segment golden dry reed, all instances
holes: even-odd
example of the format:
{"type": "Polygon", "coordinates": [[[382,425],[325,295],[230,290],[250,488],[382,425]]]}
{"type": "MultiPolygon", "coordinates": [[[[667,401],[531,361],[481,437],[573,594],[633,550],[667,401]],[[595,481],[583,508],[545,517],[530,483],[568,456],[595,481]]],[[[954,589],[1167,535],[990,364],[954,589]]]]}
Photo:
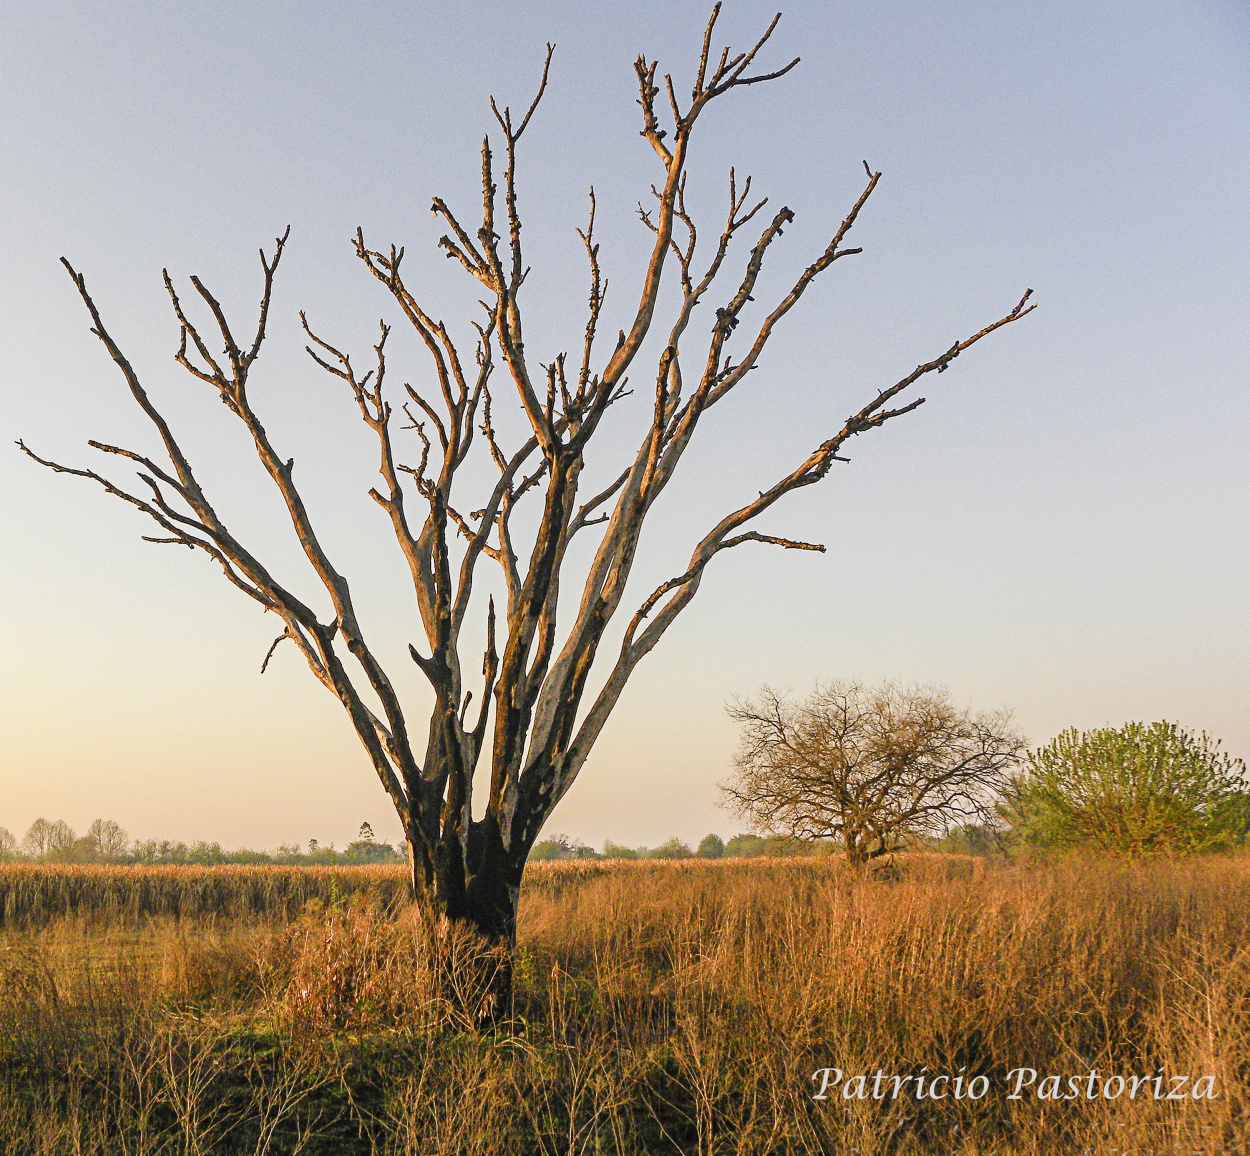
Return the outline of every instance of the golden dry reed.
{"type": "Polygon", "coordinates": [[[316,867],[214,865],[210,866],[153,866],[0,864],[0,928],[27,928],[74,916],[100,923],[135,925],[153,917],[201,920],[207,917],[230,919],[291,919],[312,899],[330,904],[361,893],[392,912],[406,903],[405,868],[394,866],[316,867]]]}
{"type": "Polygon", "coordinates": [[[526,875],[511,1018],[492,1032],[476,1031],[470,1010],[489,977],[471,940],[392,906],[395,869],[287,872],[264,868],[134,869],[75,880],[74,870],[4,870],[6,929],[0,933],[0,1152],[8,1153],[441,1153],[974,1154],[1246,1153],[1250,1071],[1250,858],[1128,864],[1080,859],[1016,866],[948,856],[914,856],[877,875],[852,874],[832,859],[539,864],[526,875]],[[934,1076],[983,1089],[983,1095],[929,1099],[934,1076]],[[182,896],[177,911],[124,895],[131,888],[182,896]],[[302,887],[316,892],[290,919],[302,887]],[[1214,1097],[1188,1094],[1204,1078],[1214,1097]],[[1166,1097],[1186,1075],[1184,1097],[1166,1097]]]}

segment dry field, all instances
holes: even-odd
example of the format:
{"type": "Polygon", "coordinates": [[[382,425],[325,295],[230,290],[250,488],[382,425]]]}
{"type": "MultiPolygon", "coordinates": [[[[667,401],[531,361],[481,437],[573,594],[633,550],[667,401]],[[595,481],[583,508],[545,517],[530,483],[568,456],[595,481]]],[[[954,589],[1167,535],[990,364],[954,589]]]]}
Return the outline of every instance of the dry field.
{"type": "MultiPolygon", "coordinates": [[[[523,895],[513,1017],[495,1033],[475,1033],[460,1012],[473,998],[433,975],[429,931],[400,904],[402,872],[394,868],[0,868],[0,1153],[140,1154],[743,1153],[1250,1153],[1250,858],[1128,865],[1076,860],[1027,866],[918,855],[887,876],[858,878],[830,859],[544,864],[532,868],[523,895]],[[917,1080],[945,1075],[945,1099],[916,1098],[917,1080]],[[1039,1073],[1017,1100],[1009,1098],[1019,1067],[1039,1073]],[[1199,1077],[1213,1077],[1214,1099],[1189,1095],[1199,1077]],[[1069,1100],[1039,1098],[1052,1074],[1069,1100]],[[819,1101],[819,1068],[841,1069],[819,1101]],[[1136,1076],[1137,1094],[1103,1095],[1136,1076]],[[1184,1098],[1165,1098],[1186,1074],[1184,1098]]],[[[472,944],[443,940],[444,951],[472,953],[472,944]]]]}

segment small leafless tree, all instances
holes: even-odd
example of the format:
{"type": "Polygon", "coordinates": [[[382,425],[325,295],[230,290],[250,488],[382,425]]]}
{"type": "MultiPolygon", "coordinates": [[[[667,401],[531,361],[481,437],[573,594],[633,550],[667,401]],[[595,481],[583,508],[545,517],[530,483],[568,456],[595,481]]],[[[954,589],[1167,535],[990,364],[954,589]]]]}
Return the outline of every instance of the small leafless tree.
{"type": "Polygon", "coordinates": [[[130,841],[128,834],[115,820],[95,819],[84,837],[87,851],[92,857],[111,862],[122,859],[129,849],[130,841]]]}
{"type": "Polygon", "coordinates": [[[705,415],[747,379],[782,320],[820,274],[859,250],[844,243],[881,176],[868,169],[864,189],[825,247],[769,306],[750,307],[765,259],[794,214],[783,206],[762,224],[728,290],[717,295],[704,324],[690,328],[729,263],[730,247],[766,206],[729,172],[728,212],[707,253],[686,204],[687,166],[697,124],[710,105],[738,91],[783,77],[798,59],[774,69],[757,64],[778,19],[747,52],[712,48],[719,4],[708,22],[688,98],[644,56],[635,62],[643,136],[660,164],[652,205],[638,211],[651,236],[647,265],[626,325],[603,355],[597,342],[606,289],[595,238],[595,198],[581,236],[588,262],[589,305],[577,351],[538,361],[525,339],[523,300],[527,273],[517,181],[518,148],[545,91],[551,47],[534,100],[520,118],[491,102],[503,155],[486,138],[481,149],[482,217],[475,228],[438,197],[432,208],[447,230],[438,244],[469,275],[486,307],[468,351],[403,278],[403,248],[372,249],[358,230],[354,253],[428,350],[435,385],[428,392],[407,385],[393,398],[383,323],[367,373],[303,319],[310,357],[349,390],[377,447],[380,481],[368,494],[389,522],[406,562],[425,637],[409,651],[433,692],[426,726],[413,727],[393,681],[362,632],[347,577],[325,550],[292,468],[255,408],[250,378],[266,334],[274,278],[287,238],[262,258],[263,286],[257,324],[243,341],[204,282],[190,278],[204,326],[168,274],[164,280],[181,335],[176,360],[196,382],[219,394],[276,488],[329,605],[319,614],[228,528],[174,432],[107,328],[81,274],[65,263],[101,340],[162,443],[161,458],[94,441],[94,449],[137,468],[134,485],[30,455],[43,465],[93,481],[155,522],[153,539],[206,552],[236,587],[284,622],[282,634],[344,708],[404,826],[415,895],[442,916],[471,924],[496,941],[512,942],[522,869],[546,818],[573,783],[634,670],[695,596],[708,564],[724,551],[749,542],[807,551],[824,547],[754,529],[756,520],[787,494],[824,479],[848,440],[918,408],[925,399],[900,397],[923,377],[943,371],[971,345],[1032,310],[1025,301],[881,390],[750,501],[728,512],[695,543],[687,567],[622,613],[623,637],[600,655],[606,630],[622,609],[645,519],[672,480],[705,415]],[[647,429],[632,453],[615,463],[599,435],[608,410],[627,396],[626,374],[640,375],[644,343],[657,337],[647,429]],[[501,373],[523,417],[527,436],[507,449],[496,433],[497,378],[501,373]],[[465,464],[475,446],[495,462],[498,478],[476,501],[464,497],[465,464]],[[503,613],[474,595],[483,558],[500,568],[503,613]],[[485,638],[480,681],[469,688],[460,648],[477,637],[485,638]],[[575,536],[599,536],[584,573],[566,565],[575,536]],[[660,320],[661,282],[678,282],[671,314],[660,320]],[[533,531],[522,532],[513,512],[528,497],[533,531]],[[490,770],[483,805],[474,773],[485,755],[490,770]],[[399,428],[413,430],[413,457],[404,458],[399,428]],[[588,461],[602,480],[583,494],[588,461]],[[481,605],[480,635],[470,620],[481,605]]]}
{"type": "Polygon", "coordinates": [[[1023,756],[1023,739],[1011,725],[1009,712],[976,713],[954,707],[946,690],[886,683],[873,688],[854,682],[835,682],[818,687],[808,699],[795,703],[765,687],[758,701],[737,702],[728,711],[742,727],[734,774],[721,788],[728,805],[762,832],[802,839],[833,839],[842,844],[849,862],[858,865],[901,848],[909,836],[940,836],[954,826],[990,820],[997,791],[1023,756]]]}

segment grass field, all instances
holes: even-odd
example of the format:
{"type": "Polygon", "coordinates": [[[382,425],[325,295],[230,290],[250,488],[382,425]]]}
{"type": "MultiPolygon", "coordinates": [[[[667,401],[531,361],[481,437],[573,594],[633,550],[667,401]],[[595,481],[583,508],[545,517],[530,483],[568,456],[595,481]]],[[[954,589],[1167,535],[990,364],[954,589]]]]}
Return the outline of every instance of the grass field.
{"type": "MultiPolygon", "coordinates": [[[[539,864],[526,874],[511,1021],[493,1034],[475,1033],[460,1012],[473,998],[435,981],[428,928],[402,906],[402,871],[394,868],[0,868],[0,1153],[723,1153],[1250,1153],[1250,858],[1128,865],[1091,861],[1009,866],[950,856],[915,856],[882,877],[855,877],[833,859],[539,864]],[[917,1080],[945,1075],[945,1099],[917,1098],[917,1080]],[[1010,1094],[1021,1067],[1038,1073],[1015,1101],[1010,1094]],[[1040,1099],[1048,1076],[1075,1098],[1040,1099]],[[1136,1095],[1115,1093],[1117,1078],[1136,1079],[1136,1095]],[[1189,1095],[1202,1076],[1215,1097],[1189,1095]],[[1185,1098],[1165,1098],[1186,1075],[1185,1098]]],[[[443,941],[444,951],[472,953],[472,944],[443,941]]]]}

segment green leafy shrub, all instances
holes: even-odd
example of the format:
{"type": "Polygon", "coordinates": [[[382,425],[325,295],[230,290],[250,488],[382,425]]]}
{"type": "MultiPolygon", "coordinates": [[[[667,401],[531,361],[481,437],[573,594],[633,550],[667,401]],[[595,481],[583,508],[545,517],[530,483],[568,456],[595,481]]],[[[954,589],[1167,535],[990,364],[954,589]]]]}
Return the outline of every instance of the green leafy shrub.
{"type": "Polygon", "coordinates": [[[358,840],[348,845],[344,852],[343,861],[349,864],[395,864],[404,862],[404,856],[392,844],[370,840],[358,840]]]}
{"type": "Polygon", "coordinates": [[[578,839],[562,834],[556,834],[534,844],[527,858],[532,861],[570,860],[593,859],[598,857],[592,849],[578,839]]]}
{"type": "Polygon", "coordinates": [[[645,857],[659,859],[680,859],[693,857],[693,853],[688,844],[674,836],[658,846],[647,851],[645,857]]]}
{"type": "Polygon", "coordinates": [[[761,836],[748,833],[739,833],[728,840],[725,845],[725,857],[731,857],[752,858],[768,854],[768,840],[761,836]]]}
{"type": "Polygon", "coordinates": [[[1040,846],[1090,845],[1106,851],[1129,855],[1197,853],[1244,841],[1250,819],[1250,799],[1244,762],[1223,752],[1205,733],[1195,735],[1170,722],[1135,723],[1083,733],[1071,728],[1029,755],[1029,770],[1012,782],[1001,814],[1025,843],[1040,846]]]}
{"type": "Polygon", "coordinates": [[[717,859],[725,856],[725,844],[723,839],[715,833],[710,833],[703,838],[697,848],[696,855],[701,858],[717,859]]]}

